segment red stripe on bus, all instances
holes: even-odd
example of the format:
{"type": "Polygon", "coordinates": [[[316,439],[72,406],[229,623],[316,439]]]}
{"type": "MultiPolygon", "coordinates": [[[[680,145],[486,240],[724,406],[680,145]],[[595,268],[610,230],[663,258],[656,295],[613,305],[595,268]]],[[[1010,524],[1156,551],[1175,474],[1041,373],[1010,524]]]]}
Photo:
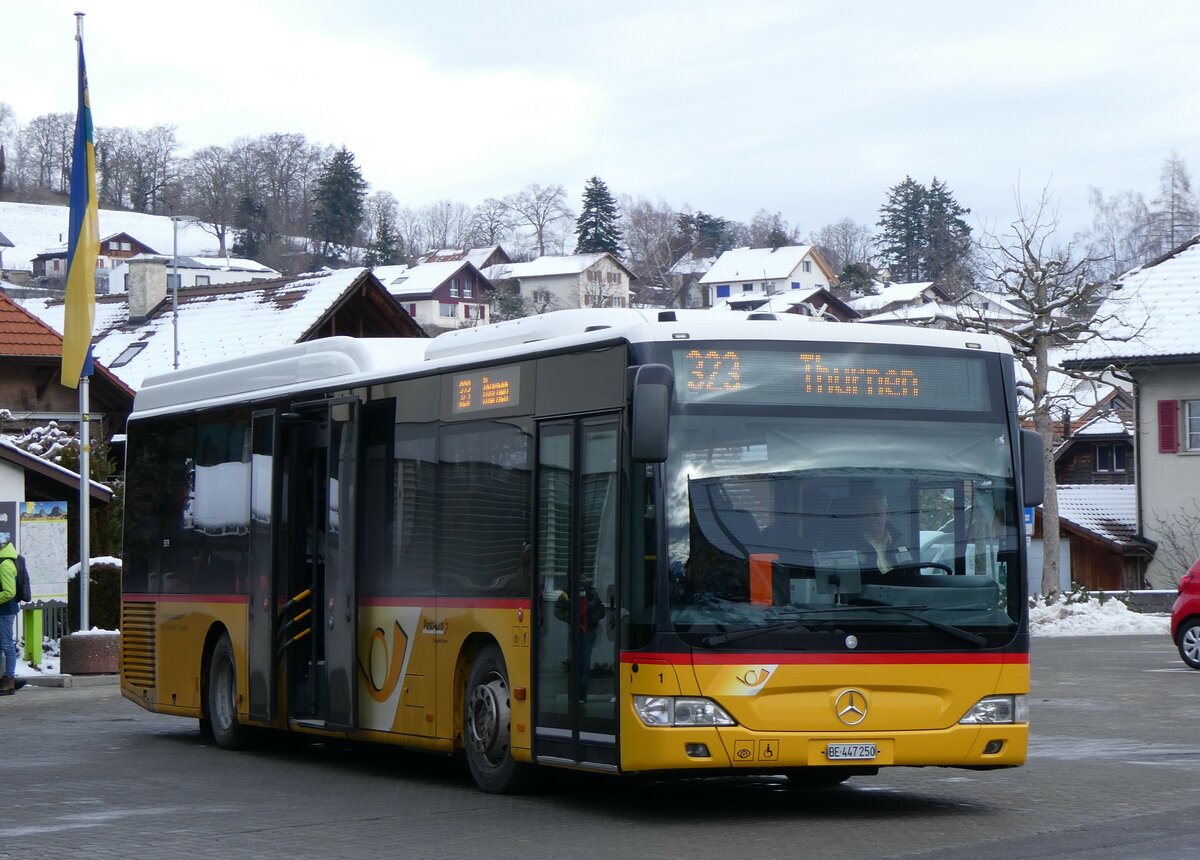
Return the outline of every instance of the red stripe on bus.
{"type": "Polygon", "coordinates": [[[248,603],[248,595],[240,594],[142,594],[126,593],[122,595],[122,601],[133,602],[156,602],[160,603],[171,602],[196,603],[248,603]]]}
{"type": "Polygon", "coordinates": [[[424,597],[399,597],[374,596],[359,598],[359,606],[385,607],[416,607],[433,609],[438,608],[516,609],[529,610],[531,605],[529,599],[515,598],[437,598],[432,596],[424,597]]]}
{"type": "Polygon", "coordinates": [[[765,653],[761,652],[712,654],[706,653],[656,653],[622,652],[620,661],[624,664],[639,663],[685,665],[739,665],[768,663],[786,665],[862,665],[867,664],[914,665],[1029,664],[1029,653],[976,653],[956,652],[934,653],[765,653]]]}

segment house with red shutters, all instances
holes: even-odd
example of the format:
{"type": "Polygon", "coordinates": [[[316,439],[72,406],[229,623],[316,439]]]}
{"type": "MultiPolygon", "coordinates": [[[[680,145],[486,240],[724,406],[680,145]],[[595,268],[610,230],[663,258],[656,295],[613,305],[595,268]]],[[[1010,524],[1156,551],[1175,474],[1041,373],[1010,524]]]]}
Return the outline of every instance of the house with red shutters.
{"type": "Polygon", "coordinates": [[[1200,323],[1200,235],[1166,254],[1119,277],[1097,313],[1099,337],[1077,348],[1064,367],[1098,372],[1111,368],[1132,380],[1133,386],[1138,536],[1157,547],[1145,574],[1151,588],[1173,589],[1193,561],[1200,557],[1200,323]]]}

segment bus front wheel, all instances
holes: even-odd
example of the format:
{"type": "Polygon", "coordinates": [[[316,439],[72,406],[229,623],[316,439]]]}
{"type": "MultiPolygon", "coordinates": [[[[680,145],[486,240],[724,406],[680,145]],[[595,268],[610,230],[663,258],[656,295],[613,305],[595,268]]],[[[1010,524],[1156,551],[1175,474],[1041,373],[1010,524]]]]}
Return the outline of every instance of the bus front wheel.
{"type": "Polygon", "coordinates": [[[464,743],[466,759],[472,776],[479,788],[490,793],[509,793],[519,791],[527,784],[530,766],[515,761],[511,755],[511,699],[505,663],[499,647],[493,644],[484,648],[475,656],[469,673],[464,696],[464,743]]]}
{"type": "Polygon", "coordinates": [[[223,749],[239,749],[245,745],[248,730],[237,721],[237,672],[232,646],[228,636],[223,636],[214,649],[209,666],[207,698],[207,720],[216,744],[223,749]]]}

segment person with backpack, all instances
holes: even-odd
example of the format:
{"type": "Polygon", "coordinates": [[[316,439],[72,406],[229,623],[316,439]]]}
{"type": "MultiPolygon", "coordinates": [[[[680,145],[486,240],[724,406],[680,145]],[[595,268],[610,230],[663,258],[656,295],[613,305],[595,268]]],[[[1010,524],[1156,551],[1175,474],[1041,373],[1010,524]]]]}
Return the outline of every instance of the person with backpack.
{"type": "Polygon", "coordinates": [[[0,696],[11,695],[24,686],[24,681],[16,678],[17,652],[15,634],[15,622],[20,602],[17,598],[18,553],[10,540],[0,550],[0,654],[4,662],[4,673],[0,678],[0,696]]]}

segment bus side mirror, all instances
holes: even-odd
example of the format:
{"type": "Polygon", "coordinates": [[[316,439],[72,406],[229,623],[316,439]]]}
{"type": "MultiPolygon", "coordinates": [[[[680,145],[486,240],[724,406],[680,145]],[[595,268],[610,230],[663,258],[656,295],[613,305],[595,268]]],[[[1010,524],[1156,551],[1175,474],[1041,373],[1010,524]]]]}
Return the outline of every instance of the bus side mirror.
{"type": "Polygon", "coordinates": [[[668,366],[660,364],[648,364],[638,367],[634,378],[632,396],[632,456],[634,461],[640,463],[657,463],[667,460],[670,403],[673,386],[673,374],[668,366]]]}
{"type": "Polygon", "coordinates": [[[1035,431],[1023,429],[1020,433],[1020,453],[1024,495],[1023,504],[1027,507],[1033,507],[1042,504],[1045,490],[1044,473],[1044,441],[1041,435],[1035,431]]]}

